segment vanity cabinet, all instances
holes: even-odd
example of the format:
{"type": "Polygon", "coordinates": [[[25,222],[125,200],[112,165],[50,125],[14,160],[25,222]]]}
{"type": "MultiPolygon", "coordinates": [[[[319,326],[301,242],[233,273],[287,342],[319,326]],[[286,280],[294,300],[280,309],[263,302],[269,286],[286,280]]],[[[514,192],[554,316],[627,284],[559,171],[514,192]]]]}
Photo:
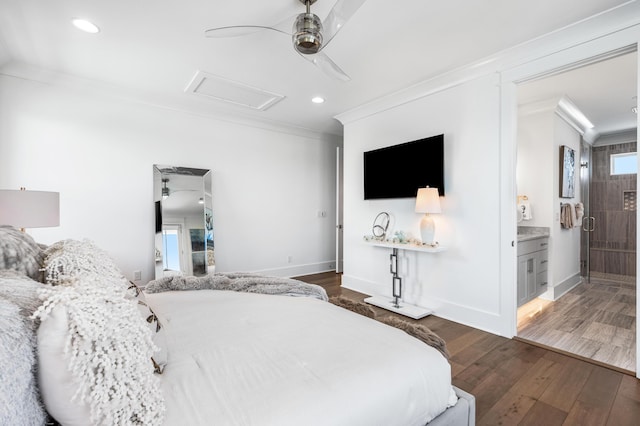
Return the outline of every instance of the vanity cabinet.
{"type": "Polygon", "coordinates": [[[528,302],[546,291],[548,283],[548,236],[524,241],[518,243],[517,252],[518,256],[517,301],[518,306],[528,302]]]}

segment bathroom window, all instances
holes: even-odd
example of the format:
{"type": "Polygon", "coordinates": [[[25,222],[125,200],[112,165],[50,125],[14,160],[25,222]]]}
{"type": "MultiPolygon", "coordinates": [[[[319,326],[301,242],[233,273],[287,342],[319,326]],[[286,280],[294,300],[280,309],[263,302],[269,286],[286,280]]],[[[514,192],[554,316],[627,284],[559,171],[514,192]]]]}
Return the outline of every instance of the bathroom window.
{"type": "Polygon", "coordinates": [[[638,165],[637,162],[637,152],[628,152],[630,153],[614,154],[610,155],[610,174],[612,175],[633,174],[637,174],[638,165]]]}

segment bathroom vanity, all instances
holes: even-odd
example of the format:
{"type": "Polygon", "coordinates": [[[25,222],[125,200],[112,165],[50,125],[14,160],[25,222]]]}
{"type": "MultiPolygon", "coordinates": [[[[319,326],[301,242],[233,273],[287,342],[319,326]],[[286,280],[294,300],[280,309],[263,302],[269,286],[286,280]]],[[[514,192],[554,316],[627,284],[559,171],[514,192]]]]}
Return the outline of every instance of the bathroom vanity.
{"type": "Polygon", "coordinates": [[[517,256],[518,261],[517,274],[517,305],[520,306],[537,297],[547,290],[548,282],[548,257],[549,235],[548,228],[532,227],[518,227],[518,233],[517,256]]]}

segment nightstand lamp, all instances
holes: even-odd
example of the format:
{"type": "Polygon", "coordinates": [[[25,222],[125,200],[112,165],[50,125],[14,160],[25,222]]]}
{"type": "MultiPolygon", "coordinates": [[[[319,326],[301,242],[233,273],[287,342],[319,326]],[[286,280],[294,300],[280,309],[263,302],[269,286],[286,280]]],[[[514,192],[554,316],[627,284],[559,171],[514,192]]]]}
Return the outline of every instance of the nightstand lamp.
{"type": "Polygon", "coordinates": [[[0,190],[0,225],[10,225],[20,229],[24,232],[24,228],[52,227],[59,226],[59,192],[29,191],[22,188],[19,190],[0,190]]]}
{"type": "Polygon", "coordinates": [[[439,194],[437,188],[426,187],[418,189],[416,200],[415,212],[420,213],[425,213],[420,223],[421,240],[423,244],[434,246],[435,225],[433,218],[429,215],[441,213],[439,194]]]}

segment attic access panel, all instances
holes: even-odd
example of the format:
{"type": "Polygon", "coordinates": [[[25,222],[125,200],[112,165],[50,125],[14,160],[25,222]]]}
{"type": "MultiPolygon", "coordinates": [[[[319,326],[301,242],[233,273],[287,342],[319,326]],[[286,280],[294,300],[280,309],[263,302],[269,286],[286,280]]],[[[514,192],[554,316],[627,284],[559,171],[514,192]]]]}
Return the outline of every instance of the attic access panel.
{"type": "Polygon", "coordinates": [[[284,99],[284,95],[274,93],[220,77],[201,71],[197,71],[189,85],[185,88],[185,92],[208,97],[220,101],[242,106],[261,111],[265,111],[284,99]]]}

